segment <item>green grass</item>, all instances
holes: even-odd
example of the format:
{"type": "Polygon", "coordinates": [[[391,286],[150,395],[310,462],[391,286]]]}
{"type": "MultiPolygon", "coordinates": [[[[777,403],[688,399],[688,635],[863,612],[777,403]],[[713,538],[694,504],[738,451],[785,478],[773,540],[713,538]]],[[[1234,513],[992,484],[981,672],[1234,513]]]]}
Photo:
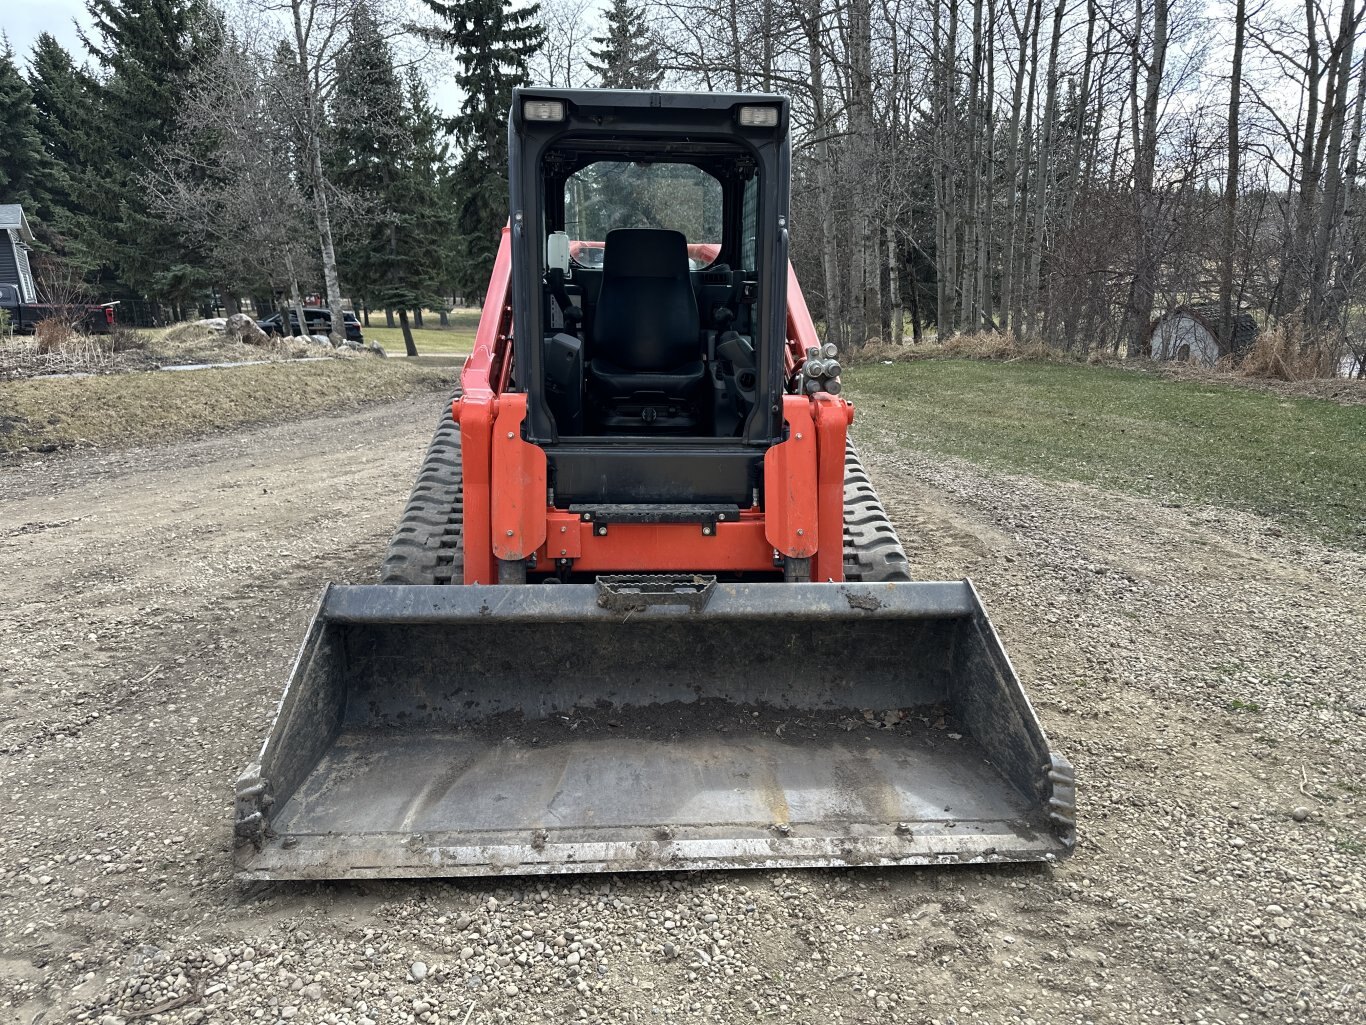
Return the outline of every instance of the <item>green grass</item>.
{"type": "Polygon", "coordinates": [[[1096,485],[1167,500],[1206,503],[1250,511],[1327,540],[1366,549],[1366,408],[1313,399],[1289,399],[1251,389],[1170,380],[1120,369],[1036,362],[994,363],[961,359],[856,366],[845,373],[845,382],[864,422],[890,432],[909,448],[963,458],[997,469],[1096,485]]]}
{"type": "MultiPolygon", "coordinates": [[[[439,327],[439,314],[424,310],[424,328],[413,327],[414,342],[420,354],[468,354],[472,349],[480,314],[479,309],[457,309],[449,312],[449,327],[439,327]]],[[[392,328],[386,327],[383,312],[371,313],[370,326],[361,328],[366,342],[377,341],[390,355],[401,355],[404,351],[404,340],[402,330],[397,324],[392,328]]]]}

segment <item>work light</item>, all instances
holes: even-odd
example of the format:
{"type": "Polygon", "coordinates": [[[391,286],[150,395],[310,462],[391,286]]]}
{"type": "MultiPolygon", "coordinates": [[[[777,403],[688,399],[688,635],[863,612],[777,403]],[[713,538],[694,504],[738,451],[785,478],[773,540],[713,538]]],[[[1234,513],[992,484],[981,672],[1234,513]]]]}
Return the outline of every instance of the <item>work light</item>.
{"type": "Polygon", "coordinates": [[[565,107],[563,101],[553,100],[526,100],[523,106],[524,119],[529,122],[553,122],[565,120],[565,107]]]}
{"type": "Polygon", "coordinates": [[[778,123],[778,108],[774,106],[740,106],[738,116],[739,125],[747,127],[776,127],[778,123]]]}

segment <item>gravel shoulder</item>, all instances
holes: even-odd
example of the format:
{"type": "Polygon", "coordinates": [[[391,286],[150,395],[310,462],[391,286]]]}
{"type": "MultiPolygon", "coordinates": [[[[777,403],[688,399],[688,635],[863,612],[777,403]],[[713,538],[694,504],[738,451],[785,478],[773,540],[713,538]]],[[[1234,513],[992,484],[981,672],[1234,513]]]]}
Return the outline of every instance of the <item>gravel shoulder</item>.
{"type": "Polygon", "coordinates": [[[860,450],[920,577],[973,577],[1055,744],[1077,765],[1082,819],[1077,855],[1062,866],[735,873],[238,888],[230,874],[231,782],[264,736],[299,638],[325,581],[371,582],[439,410],[430,395],[330,417],[115,453],[85,451],[0,469],[0,908],[0,1021],[183,1022],[744,1022],[1357,1022],[1366,1018],[1366,654],[1366,556],[1303,538],[1254,516],[997,473],[900,448],[872,419],[858,434],[860,450]]]}

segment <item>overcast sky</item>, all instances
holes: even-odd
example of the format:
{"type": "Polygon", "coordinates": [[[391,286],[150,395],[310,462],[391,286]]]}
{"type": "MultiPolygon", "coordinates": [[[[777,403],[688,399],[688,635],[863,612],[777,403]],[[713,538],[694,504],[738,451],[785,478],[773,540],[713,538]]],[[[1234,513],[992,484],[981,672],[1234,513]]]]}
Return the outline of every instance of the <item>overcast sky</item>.
{"type": "MultiPolygon", "coordinates": [[[[20,66],[26,69],[29,55],[38,36],[45,31],[55,36],[79,64],[88,59],[79,38],[77,24],[88,30],[92,23],[85,9],[84,0],[0,0],[0,29],[8,38],[20,66]]],[[[449,113],[459,108],[460,96],[445,65],[451,61],[450,55],[440,51],[427,54],[425,58],[424,74],[437,106],[449,113]]],[[[420,13],[418,5],[410,3],[415,16],[420,13]]]]}
{"type": "Polygon", "coordinates": [[[4,12],[0,16],[0,29],[6,34],[20,64],[27,66],[27,57],[39,34],[47,30],[80,62],[84,55],[73,19],[78,19],[84,27],[90,24],[83,0],[10,0],[3,4],[4,12]]]}

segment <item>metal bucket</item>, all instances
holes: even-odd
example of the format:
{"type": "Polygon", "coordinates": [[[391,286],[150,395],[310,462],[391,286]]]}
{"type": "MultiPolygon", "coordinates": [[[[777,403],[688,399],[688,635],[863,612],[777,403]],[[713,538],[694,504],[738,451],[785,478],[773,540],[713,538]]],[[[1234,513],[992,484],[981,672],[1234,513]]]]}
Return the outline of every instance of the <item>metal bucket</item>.
{"type": "Polygon", "coordinates": [[[243,880],[502,875],[579,872],[1052,860],[1070,854],[1075,830],[1072,767],[1050,748],[970,582],[863,584],[727,584],[699,578],[520,586],[330,586],[325,590],[259,759],[238,780],[236,864],[243,880]]]}

